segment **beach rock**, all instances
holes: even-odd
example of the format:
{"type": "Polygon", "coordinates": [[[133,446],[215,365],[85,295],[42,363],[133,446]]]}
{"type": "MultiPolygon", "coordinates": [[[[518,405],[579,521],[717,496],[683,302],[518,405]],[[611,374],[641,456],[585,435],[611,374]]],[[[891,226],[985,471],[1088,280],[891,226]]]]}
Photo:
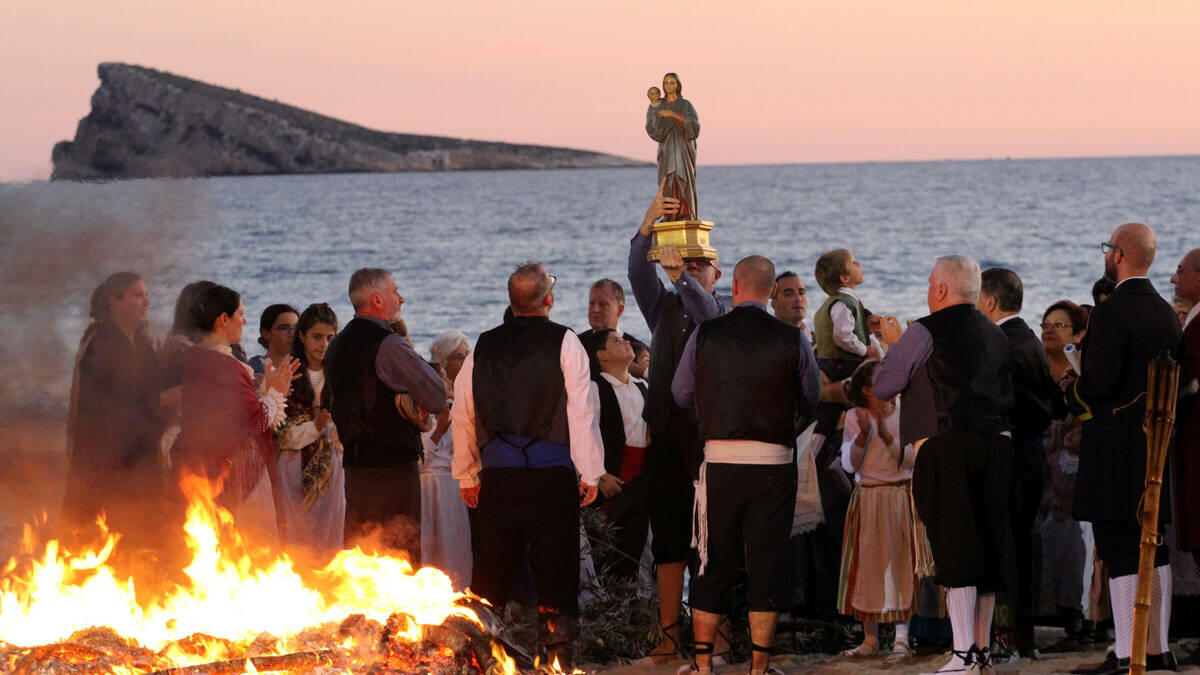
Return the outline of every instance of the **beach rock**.
{"type": "Polygon", "coordinates": [[[98,68],[101,84],[92,96],[90,113],[80,121],[73,141],[61,141],[53,147],[53,179],[151,178],[275,174],[616,167],[642,166],[647,164],[614,155],[565,148],[481,141],[376,131],[281,103],[140,66],[103,62],[98,68]]]}

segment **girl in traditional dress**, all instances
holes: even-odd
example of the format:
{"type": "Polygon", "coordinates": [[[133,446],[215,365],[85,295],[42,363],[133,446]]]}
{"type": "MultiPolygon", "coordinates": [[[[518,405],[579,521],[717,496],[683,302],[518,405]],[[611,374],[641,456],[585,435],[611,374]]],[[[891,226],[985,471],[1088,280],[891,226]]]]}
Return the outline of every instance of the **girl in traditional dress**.
{"type": "Polygon", "coordinates": [[[915,458],[899,444],[899,404],[875,398],[870,382],[879,361],[869,360],[860,365],[852,375],[847,394],[855,407],[846,413],[842,451],[843,468],[855,474],[856,487],[851,497],[846,519],[838,600],[839,611],[863,621],[864,641],[857,647],[843,653],[848,657],[874,656],[879,651],[878,624],[895,622],[896,636],[892,651],[893,656],[903,658],[912,654],[908,644],[908,624],[914,602],[916,552],[910,492],[911,473],[915,458]]]}
{"type": "Polygon", "coordinates": [[[421,535],[423,564],[439,567],[453,580],[455,587],[461,588],[470,584],[472,568],[472,553],[469,517],[466,507],[459,494],[458,482],[452,478],[453,442],[450,419],[454,382],[470,349],[466,336],[459,331],[451,330],[439,334],[432,343],[430,351],[433,362],[439,366],[447,383],[448,403],[431,431],[423,433],[424,459],[420,468],[422,511],[421,535]]]}
{"type": "Polygon", "coordinates": [[[278,448],[279,504],[287,524],[286,539],[288,544],[305,546],[321,554],[329,554],[342,548],[346,505],[344,472],[342,465],[343,450],[329,411],[329,394],[325,386],[324,359],[326,351],[338,328],[338,318],[328,304],[312,304],[299,316],[290,355],[298,362],[302,376],[296,379],[287,400],[287,420],[276,433],[278,448]]]}
{"type": "Polygon", "coordinates": [[[240,295],[225,286],[214,285],[201,292],[197,305],[197,321],[205,332],[198,343],[188,349],[182,372],[182,408],[181,431],[174,448],[174,467],[179,474],[189,472],[223,482],[218,502],[232,512],[239,530],[262,543],[275,543],[278,539],[277,521],[271,485],[276,471],[273,430],[284,421],[286,395],[299,364],[289,356],[276,369],[268,363],[261,385],[256,389],[250,367],[232,356],[231,345],[240,342],[246,321],[240,295]]]}

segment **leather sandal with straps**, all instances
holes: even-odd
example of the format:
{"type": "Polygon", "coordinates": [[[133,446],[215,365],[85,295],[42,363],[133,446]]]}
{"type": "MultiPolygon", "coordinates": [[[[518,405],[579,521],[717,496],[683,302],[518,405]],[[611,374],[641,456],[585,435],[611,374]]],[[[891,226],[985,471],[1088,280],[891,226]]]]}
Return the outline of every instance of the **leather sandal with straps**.
{"type": "Polygon", "coordinates": [[[711,675],[713,670],[712,661],[710,658],[710,664],[706,666],[700,666],[697,662],[695,657],[699,655],[712,655],[714,646],[713,642],[708,642],[694,641],[693,658],[689,664],[680,667],[677,671],[677,675],[711,675]]]}
{"type": "Polygon", "coordinates": [[[645,656],[634,661],[635,664],[642,665],[652,665],[661,664],[680,659],[686,658],[686,654],[682,648],[678,640],[670,634],[670,631],[681,627],[681,621],[677,621],[667,626],[660,627],[662,634],[665,639],[654,649],[658,649],[669,641],[673,648],[672,652],[658,651],[652,651],[645,656]]]}
{"type": "Polygon", "coordinates": [[[772,647],[764,647],[751,642],[751,648],[752,652],[766,653],[768,656],[768,662],[766,668],[761,670],[753,668],[753,657],[751,660],[751,666],[750,675],[783,675],[782,671],[770,665],[769,660],[772,651],[772,647]]]}

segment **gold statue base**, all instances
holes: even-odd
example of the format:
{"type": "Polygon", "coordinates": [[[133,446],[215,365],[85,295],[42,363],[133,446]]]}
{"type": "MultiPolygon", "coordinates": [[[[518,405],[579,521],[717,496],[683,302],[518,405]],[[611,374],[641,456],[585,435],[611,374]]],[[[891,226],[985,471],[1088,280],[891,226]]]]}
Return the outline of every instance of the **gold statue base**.
{"type": "Polygon", "coordinates": [[[648,261],[658,261],[660,257],[659,249],[663,246],[673,246],[678,249],[684,259],[695,258],[717,259],[717,251],[709,245],[709,233],[713,228],[713,223],[708,221],[686,220],[653,223],[652,228],[655,243],[648,255],[648,261]]]}

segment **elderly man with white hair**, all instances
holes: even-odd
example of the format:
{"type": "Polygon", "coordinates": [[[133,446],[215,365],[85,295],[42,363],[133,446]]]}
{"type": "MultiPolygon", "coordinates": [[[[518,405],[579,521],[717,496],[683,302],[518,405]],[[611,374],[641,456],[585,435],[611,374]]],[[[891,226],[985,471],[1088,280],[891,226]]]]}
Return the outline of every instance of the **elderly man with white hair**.
{"type": "Polygon", "coordinates": [[[903,335],[896,317],[887,317],[882,324],[884,341],[892,346],[872,379],[874,395],[884,400],[903,393],[900,432],[903,451],[916,453],[912,487],[918,514],[926,527],[936,569],[935,581],[947,589],[947,604],[953,631],[953,656],[938,672],[974,672],[987,667],[995,592],[1003,589],[1013,453],[1009,416],[1014,406],[1010,349],[1003,331],[975,308],[981,285],[980,266],[967,255],[939,257],[930,275],[927,299],[930,314],[914,322],[903,335]]]}

